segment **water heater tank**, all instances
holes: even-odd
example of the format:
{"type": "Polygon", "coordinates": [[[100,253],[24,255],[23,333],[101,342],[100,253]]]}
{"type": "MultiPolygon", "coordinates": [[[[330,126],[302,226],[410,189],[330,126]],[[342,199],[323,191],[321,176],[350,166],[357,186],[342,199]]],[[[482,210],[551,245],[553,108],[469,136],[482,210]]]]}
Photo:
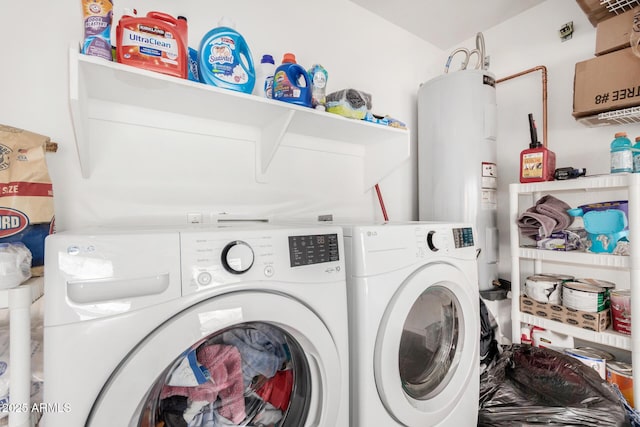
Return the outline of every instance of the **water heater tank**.
{"type": "Polygon", "coordinates": [[[418,127],[419,219],[425,221],[467,222],[473,224],[477,230],[479,290],[491,289],[493,280],[497,279],[498,245],[497,218],[497,198],[496,97],[494,76],[486,70],[462,70],[442,75],[422,84],[418,92],[418,127]]]}

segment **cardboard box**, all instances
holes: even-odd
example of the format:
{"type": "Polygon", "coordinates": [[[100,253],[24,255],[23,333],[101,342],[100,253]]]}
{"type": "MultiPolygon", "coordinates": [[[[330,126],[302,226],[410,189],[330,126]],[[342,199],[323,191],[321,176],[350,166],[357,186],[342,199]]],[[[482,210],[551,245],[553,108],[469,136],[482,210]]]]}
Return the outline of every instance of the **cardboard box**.
{"type": "Polygon", "coordinates": [[[601,21],[606,19],[612,15],[607,8],[602,4],[600,0],[576,0],[576,1],[583,11],[589,20],[591,24],[595,27],[601,21]]]}
{"type": "Polygon", "coordinates": [[[632,107],[640,105],[640,58],[635,56],[629,47],[625,49],[616,51],[584,61],[576,63],[574,81],[574,91],[573,114],[575,118],[596,114],[607,111],[632,107]]]}
{"type": "Polygon", "coordinates": [[[614,15],[610,18],[600,22],[597,25],[595,55],[597,56],[618,50],[626,48],[630,46],[630,36],[633,31],[640,31],[640,6],[619,15],[614,15]]]}
{"type": "Polygon", "coordinates": [[[556,321],[578,327],[584,329],[599,332],[606,330],[609,326],[611,322],[610,310],[608,309],[597,313],[587,312],[572,309],[559,305],[538,302],[526,296],[520,296],[520,311],[526,313],[539,317],[556,321]]]}

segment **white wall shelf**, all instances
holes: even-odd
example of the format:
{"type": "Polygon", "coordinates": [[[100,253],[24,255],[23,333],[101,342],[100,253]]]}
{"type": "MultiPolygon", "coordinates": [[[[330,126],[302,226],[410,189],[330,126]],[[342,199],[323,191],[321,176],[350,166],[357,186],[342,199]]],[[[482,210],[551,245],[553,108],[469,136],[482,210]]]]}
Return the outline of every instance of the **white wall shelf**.
{"type": "MultiPolygon", "coordinates": [[[[640,174],[622,173],[578,178],[573,180],[545,182],[525,184],[511,184],[509,188],[510,196],[510,240],[512,267],[511,275],[512,297],[512,334],[514,342],[520,343],[520,323],[527,323],[597,344],[605,345],[631,352],[632,365],[636,367],[633,371],[635,401],[640,395],[640,325],[640,247],[637,242],[640,242],[640,174]],[[521,312],[520,307],[521,284],[523,280],[520,263],[523,259],[533,261],[534,273],[540,273],[544,263],[576,264],[580,266],[627,271],[629,275],[629,285],[631,290],[632,336],[617,333],[611,329],[601,332],[591,331],[521,312]],[[630,255],[624,256],[575,251],[562,251],[540,250],[521,244],[517,219],[520,212],[532,205],[545,194],[569,194],[579,196],[584,193],[604,191],[625,192],[628,200],[630,255]],[[530,196],[530,204],[523,206],[520,196],[530,196]]],[[[594,200],[584,200],[589,203],[594,200]]]]}
{"type": "MultiPolygon", "coordinates": [[[[369,189],[410,156],[410,131],[347,118],[333,114],[235,91],[227,90],[81,54],[75,47],[70,47],[70,105],[82,175],[87,179],[91,174],[91,145],[90,120],[95,119],[172,130],[251,140],[256,144],[256,180],[263,183],[265,174],[285,135],[299,135],[351,146],[350,153],[355,152],[363,158],[365,190],[369,189]]],[[[320,144],[315,149],[326,152],[331,144],[320,144]]]]}

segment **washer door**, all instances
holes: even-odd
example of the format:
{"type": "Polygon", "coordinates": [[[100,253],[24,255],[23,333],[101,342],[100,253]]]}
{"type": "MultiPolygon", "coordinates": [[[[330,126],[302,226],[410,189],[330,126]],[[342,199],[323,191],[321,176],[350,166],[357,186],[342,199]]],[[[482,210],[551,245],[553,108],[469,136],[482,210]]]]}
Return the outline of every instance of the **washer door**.
{"type": "Polygon", "coordinates": [[[87,426],[155,426],[166,407],[174,413],[175,405],[189,405],[176,410],[189,414],[189,421],[198,417],[209,425],[256,425],[258,413],[273,419],[275,411],[265,414],[264,408],[280,410],[279,426],[335,426],[337,413],[343,399],[340,394],[342,373],[336,345],[322,320],[301,302],[279,294],[251,292],[237,292],[205,300],[181,312],[161,325],[136,346],[115,371],[103,388],[90,413],[87,426]],[[256,348],[261,334],[279,334],[281,351],[270,348],[269,360],[264,360],[264,348],[256,348]],[[271,368],[271,374],[264,374],[263,365],[276,363],[271,368]],[[284,355],[284,359],[273,361],[273,354],[284,355]],[[278,377],[272,375],[275,368],[284,375],[278,377]],[[177,396],[189,399],[171,399],[177,396]]]}
{"type": "Polygon", "coordinates": [[[410,276],[396,292],[385,312],[377,335],[374,358],[375,378],[379,395],[389,414],[406,426],[435,425],[450,414],[469,385],[474,366],[479,363],[479,328],[477,284],[469,282],[460,270],[448,264],[437,263],[428,265],[410,276]]]}

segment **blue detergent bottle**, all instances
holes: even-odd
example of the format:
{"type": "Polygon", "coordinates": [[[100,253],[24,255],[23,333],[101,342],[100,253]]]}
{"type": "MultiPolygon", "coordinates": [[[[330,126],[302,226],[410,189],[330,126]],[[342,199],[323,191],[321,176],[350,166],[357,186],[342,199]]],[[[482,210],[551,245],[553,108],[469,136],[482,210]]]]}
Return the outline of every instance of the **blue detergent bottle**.
{"type": "Polygon", "coordinates": [[[285,53],[281,65],[275,70],[273,85],[273,99],[300,105],[308,107],[312,107],[312,88],[310,79],[306,70],[300,65],[296,63],[295,55],[291,53],[285,53]]]}
{"type": "Polygon", "coordinates": [[[251,53],[243,36],[234,29],[234,24],[224,16],[219,23],[219,26],[209,31],[202,39],[198,53],[198,70],[200,82],[214,86],[246,93],[252,93],[255,83],[255,70],[251,53]]]}

